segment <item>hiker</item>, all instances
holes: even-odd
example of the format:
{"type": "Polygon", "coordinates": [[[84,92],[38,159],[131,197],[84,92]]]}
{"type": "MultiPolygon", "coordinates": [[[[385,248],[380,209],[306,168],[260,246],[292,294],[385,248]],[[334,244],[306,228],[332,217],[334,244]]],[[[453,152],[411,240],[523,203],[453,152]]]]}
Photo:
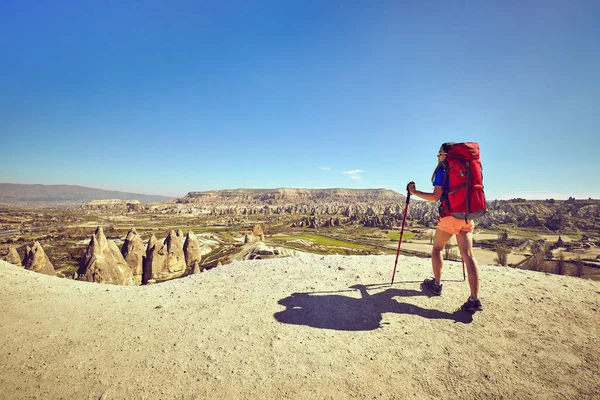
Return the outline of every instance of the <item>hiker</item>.
{"type": "MultiPolygon", "coordinates": [[[[455,234],[462,258],[466,265],[471,295],[461,308],[468,312],[482,311],[482,306],[478,296],[479,286],[478,265],[473,255],[472,244],[472,233],[474,229],[474,223],[472,219],[467,219],[470,213],[466,212],[466,218],[460,219],[450,214],[448,202],[449,186],[450,180],[447,175],[448,165],[446,161],[447,154],[455,144],[448,142],[441,146],[437,155],[438,165],[432,178],[433,192],[425,192],[417,190],[414,181],[408,184],[407,189],[410,193],[428,201],[436,202],[440,201],[440,214],[434,238],[432,253],[432,260],[433,278],[424,280],[421,286],[435,296],[439,296],[442,292],[441,275],[443,264],[442,252],[447,242],[455,234]]],[[[479,155],[479,149],[477,144],[477,158],[479,155]]]]}

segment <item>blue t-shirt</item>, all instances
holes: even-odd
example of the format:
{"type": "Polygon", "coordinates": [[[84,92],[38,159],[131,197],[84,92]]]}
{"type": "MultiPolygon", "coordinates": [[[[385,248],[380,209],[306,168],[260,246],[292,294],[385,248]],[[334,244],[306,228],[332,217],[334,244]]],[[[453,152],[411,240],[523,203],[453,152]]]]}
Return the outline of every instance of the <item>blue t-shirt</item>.
{"type": "MultiPolygon", "coordinates": [[[[448,182],[446,182],[445,188],[444,185],[444,180],[445,170],[441,167],[436,173],[436,174],[433,181],[433,186],[443,186],[443,192],[446,192],[448,187],[448,182]]],[[[439,199],[442,200],[443,196],[444,195],[439,199]]]]}
{"type": "Polygon", "coordinates": [[[437,172],[433,181],[433,186],[442,186],[443,184],[443,180],[445,172],[444,169],[440,168],[437,172]]]}

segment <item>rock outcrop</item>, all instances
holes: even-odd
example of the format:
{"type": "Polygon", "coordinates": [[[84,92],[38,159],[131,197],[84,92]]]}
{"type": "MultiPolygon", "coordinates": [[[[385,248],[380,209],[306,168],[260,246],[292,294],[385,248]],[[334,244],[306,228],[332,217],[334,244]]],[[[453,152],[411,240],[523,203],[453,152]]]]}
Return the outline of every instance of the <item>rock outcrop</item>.
{"type": "Polygon", "coordinates": [[[27,247],[25,257],[23,262],[23,266],[27,269],[36,272],[42,273],[47,275],[56,276],[56,273],[54,267],[38,241],[36,241],[32,248],[27,247]]]}
{"type": "Polygon", "coordinates": [[[113,284],[120,285],[134,285],[133,272],[125,260],[118,247],[113,241],[107,239],[103,231],[102,227],[98,227],[91,239],[82,258],[80,259],[78,273],[78,280],[92,282],[113,284]]]}
{"type": "Polygon", "coordinates": [[[184,241],[183,231],[180,228],[177,232],[171,231],[165,240],[165,244],[167,248],[166,270],[175,276],[172,277],[177,277],[183,275],[186,270],[186,261],[183,249],[184,241]]]}
{"type": "Polygon", "coordinates": [[[153,234],[149,241],[146,250],[146,257],[144,261],[142,283],[152,283],[172,279],[182,276],[186,271],[186,261],[183,250],[183,233],[179,229],[177,232],[171,231],[163,243],[157,240],[153,234]]]}
{"type": "Polygon", "coordinates": [[[280,204],[299,203],[322,202],[342,202],[346,203],[361,202],[386,201],[401,201],[404,196],[391,190],[383,189],[312,189],[290,188],[279,188],[277,189],[245,189],[225,190],[198,192],[190,192],[184,197],[176,200],[177,203],[184,204],[211,204],[227,203],[231,204],[232,202],[248,204],[280,204]]]}
{"type": "Polygon", "coordinates": [[[246,234],[244,237],[243,243],[246,244],[250,244],[255,243],[260,241],[260,238],[250,233],[251,234],[246,234]]]}
{"type": "Polygon", "coordinates": [[[14,246],[9,246],[8,253],[5,258],[5,261],[17,266],[23,266],[22,263],[20,256],[14,246]]]}
{"type": "Polygon", "coordinates": [[[263,230],[261,226],[257,224],[257,225],[254,226],[252,232],[253,235],[258,237],[260,241],[263,241],[264,243],[264,234],[263,230]]]}
{"type": "Polygon", "coordinates": [[[133,277],[136,285],[140,285],[142,283],[143,267],[143,262],[145,254],[145,246],[134,227],[128,233],[121,249],[122,254],[126,263],[128,264],[132,271],[133,277]]]}
{"type": "Polygon", "coordinates": [[[202,267],[200,266],[198,262],[194,262],[193,266],[192,267],[192,273],[194,274],[198,274],[202,271],[202,267]]]}
{"type": "Polygon", "coordinates": [[[200,263],[202,254],[201,251],[201,246],[199,241],[195,234],[191,231],[189,231],[185,239],[183,246],[184,255],[186,262],[187,267],[193,267],[194,263],[200,263]]]}
{"type": "Polygon", "coordinates": [[[302,252],[290,249],[273,247],[268,246],[262,242],[258,241],[259,242],[245,244],[235,253],[230,256],[230,261],[252,260],[259,259],[263,259],[293,256],[298,256],[302,254],[302,252]]]}
{"type": "Polygon", "coordinates": [[[155,235],[153,233],[148,241],[146,249],[146,255],[143,264],[143,270],[142,283],[147,284],[156,282],[156,277],[159,277],[164,267],[166,256],[164,247],[164,243],[158,241],[155,235]]]}

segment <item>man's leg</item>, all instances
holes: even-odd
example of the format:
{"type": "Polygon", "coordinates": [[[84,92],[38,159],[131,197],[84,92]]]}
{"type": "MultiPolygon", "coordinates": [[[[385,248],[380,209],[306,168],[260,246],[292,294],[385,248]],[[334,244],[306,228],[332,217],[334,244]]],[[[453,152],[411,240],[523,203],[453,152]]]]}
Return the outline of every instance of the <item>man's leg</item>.
{"type": "Polygon", "coordinates": [[[443,264],[442,252],[445,246],[448,241],[453,235],[438,228],[435,233],[434,237],[432,253],[432,266],[434,278],[436,283],[440,284],[441,280],[441,272],[443,264]]]}
{"type": "Polygon", "coordinates": [[[467,267],[468,279],[471,292],[471,298],[476,299],[478,298],[479,285],[478,268],[476,261],[473,255],[472,246],[472,233],[462,231],[456,235],[457,239],[457,243],[463,260],[467,267]]]}

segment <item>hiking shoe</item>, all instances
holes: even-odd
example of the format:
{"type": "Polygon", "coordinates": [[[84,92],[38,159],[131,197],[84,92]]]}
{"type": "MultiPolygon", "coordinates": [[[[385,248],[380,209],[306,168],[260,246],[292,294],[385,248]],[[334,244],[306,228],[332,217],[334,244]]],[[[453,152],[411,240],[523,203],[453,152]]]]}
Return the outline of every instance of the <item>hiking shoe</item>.
{"type": "Polygon", "coordinates": [[[426,290],[430,292],[431,295],[436,296],[440,296],[442,293],[442,286],[444,285],[436,283],[434,279],[425,279],[421,284],[421,288],[426,290]]]}
{"type": "Polygon", "coordinates": [[[479,299],[472,299],[470,296],[469,299],[462,305],[461,309],[465,311],[470,312],[482,311],[482,307],[481,303],[479,299]]]}

